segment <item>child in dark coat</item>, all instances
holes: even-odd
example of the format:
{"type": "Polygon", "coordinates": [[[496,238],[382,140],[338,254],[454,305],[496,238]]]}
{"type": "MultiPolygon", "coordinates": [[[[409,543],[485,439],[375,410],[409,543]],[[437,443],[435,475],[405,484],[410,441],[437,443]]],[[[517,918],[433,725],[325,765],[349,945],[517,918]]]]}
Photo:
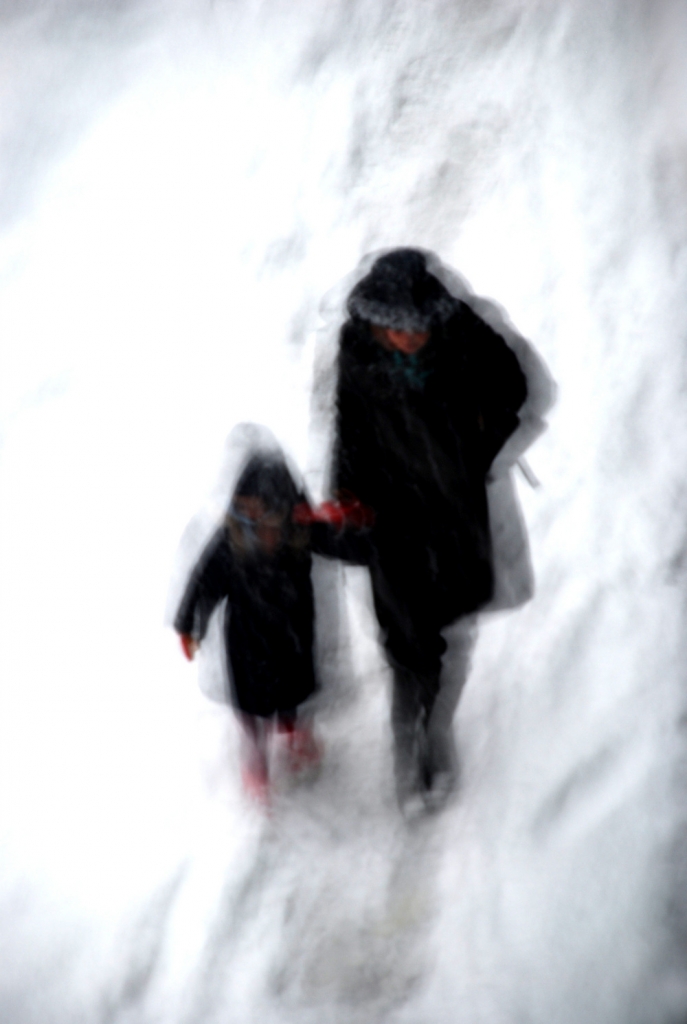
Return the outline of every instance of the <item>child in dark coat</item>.
{"type": "Polygon", "coordinates": [[[366,561],[366,535],[342,530],[343,525],[364,525],[364,515],[348,513],[339,506],[313,512],[278,451],[253,453],[240,474],[225,519],[208,544],[191,575],[174,621],[187,657],[192,658],[204,638],[212,611],[226,597],[224,635],[231,685],[231,697],[243,729],[243,777],[246,788],[255,797],[265,800],[269,794],[268,745],[272,727],[285,734],[290,765],[296,770],[317,763],[320,751],[308,724],[299,719],[298,709],[317,689],[313,655],[314,631],[314,602],[311,575],[311,551],[358,562],[366,561]]]}

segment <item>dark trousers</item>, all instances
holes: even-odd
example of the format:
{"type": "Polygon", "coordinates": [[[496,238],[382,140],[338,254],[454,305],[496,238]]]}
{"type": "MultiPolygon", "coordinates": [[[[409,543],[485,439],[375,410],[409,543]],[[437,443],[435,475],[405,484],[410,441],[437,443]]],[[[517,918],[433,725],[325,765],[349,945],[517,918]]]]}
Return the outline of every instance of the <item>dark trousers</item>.
{"type": "Polygon", "coordinates": [[[440,585],[433,586],[431,581],[415,578],[415,587],[394,587],[395,581],[376,567],[371,572],[375,609],[382,633],[382,638],[393,672],[393,685],[391,713],[397,786],[401,798],[419,788],[429,790],[437,773],[455,774],[456,764],[455,745],[453,739],[453,715],[468,674],[471,654],[476,638],[476,622],[474,614],[454,617],[440,585]]]}
{"type": "Polygon", "coordinates": [[[411,673],[426,680],[425,704],[432,701],[432,690],[437,688],[430,680],[439,675],[446,643],[440,631],[455,618],[439,599],[440,593],[428,574],[411,573],[401,578],[397,566],[386,570],[374,563],[371,567],[372,590],[376,615],[381,629],[383,642],[392,667],[411,673]]]}
{"type": "Polygon", "coordinates": [[[449,639],[445,662],[439,675],[425,676],[393,665],[393,684],[391,710],[397,788],[401,797],[418,789],[430,789],[439,773],[454,778],[457,770],[457,760],[453,728],[453,717],[469,672],[471,657],[477,635],[475,615],[461,619],[445,629],[444,634],[449,639]]]}

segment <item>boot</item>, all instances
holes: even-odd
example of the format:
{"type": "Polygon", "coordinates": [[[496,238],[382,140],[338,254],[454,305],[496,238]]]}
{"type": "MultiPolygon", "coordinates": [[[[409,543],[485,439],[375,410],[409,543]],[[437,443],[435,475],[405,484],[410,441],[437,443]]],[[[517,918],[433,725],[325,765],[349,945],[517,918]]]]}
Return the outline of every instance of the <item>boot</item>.
{"type": "Polygon", "coordinates": [[[396,668],[394,672],[394,685],[392,703],[392,726],[394,741],[394,763],[396,792],[399,805],[406,816],[411,816],[422,807],[422,795],[426,787],[426,704],[428,695],[434,691],[432,680],[405,669],[396,668]]]}
{"type": "Polygon", "coordinates": [[[309,724],[299,724],[288,730],[286,735],[287,745],[287,769],[291,774],[298,775],[313,771],[319,767],[322,757],[322,749],[309,724]]]}
{"type": "Polygon", "coordinates": [[[269,728],[265,720],[246,714],[240,714],[239,718],[242,726],[240,747],[241,755],[241,773],[244,790],[251,799],[265,807],[269,806],[270,798],[270,787],[268,761],[268,740],[269,728]]]}

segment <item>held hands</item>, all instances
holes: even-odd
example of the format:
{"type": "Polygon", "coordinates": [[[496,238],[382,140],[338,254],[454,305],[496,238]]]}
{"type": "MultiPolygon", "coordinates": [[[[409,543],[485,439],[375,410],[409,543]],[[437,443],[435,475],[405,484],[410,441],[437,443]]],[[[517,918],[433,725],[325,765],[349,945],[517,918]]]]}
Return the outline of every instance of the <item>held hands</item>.
{"type": "Polygon", "coordinates": [[[318,522],[327,523],[336,527],[340,530],[349,527],[356,529],[370,528],[374,523],[375,515],[373,510],[367,507],[351,494],[346,493],[340,495],[338,500],[324,502],[313,509],[306,501],[296,505],[293,510],[293,521],[298,525],[307,525],[318,522]]]}
{"type": "Polygon", "coordinates": [[[180,634],[180,641],[183,652],[185,656],[189,661],[193,660],[195,654],[199,648],[199,643],[190,634],[180,634]]]}

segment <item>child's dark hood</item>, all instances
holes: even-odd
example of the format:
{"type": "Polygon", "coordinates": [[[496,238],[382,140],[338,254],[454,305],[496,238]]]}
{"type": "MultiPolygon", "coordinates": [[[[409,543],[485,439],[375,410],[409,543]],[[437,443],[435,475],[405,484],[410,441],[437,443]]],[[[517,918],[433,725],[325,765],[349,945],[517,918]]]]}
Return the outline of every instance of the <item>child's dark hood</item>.
{"type": "Polygon", "coordinates": [[[350,315],[378,325],[396,330],[412,332],[423,332],[447,320],[455,311],[457,303],[444,286],[428,269],[425,254],[418,250],[407,248],[401,248],[392,251],[377,259],[368,274],[352,289],[347,302],[347,308],[350,315]]]}
{"type": "Polygon", "coordinates": [[[266,508],[272,511],[290,511],[302,497],[286,464],[279,452],[268,452],[262,451],[251,456],[240,475],[234,490],[234,496],[255,497],[261,498],[266,508]]]}
{"type": "Polygon", "coordinates": [[[273,560],[262,558],[264,553],[257,538],[258,520],[264,515],[278,514],[281,520],[281,537],[280,552],[286,549],[302,551],[307,540],[307,531],[293,523],[293,507],[307,500],[297,470],[290,462],[270,431],[256,424],[244,424],[233,432],[231,442],[237,453],[243,449],[243,459],[236,467],[235,480],[225,518],[225,525],[232,548],[252,564],[255,555],[264,568],[273,560]],[[259,498],[265,510],[255,518],[245,512],[237,501],[239,496],[243,498],[259,498]]]}
{"type": "Polygon", "coordinates": [[[242,422],[234,427],[226,441],[222,467],[214,493],[213,510],[216,518],[224,517],[235,495],[241,492],[244,485],[253,489],[249,493],[261,497],[269,497],[271,487],[275,494],[284,495],[299,493],[304,489],[301,474],[291,458],[286,453],[272,431],[260,424],[252,422],[242,422]],[[267,477],[274,477],[274,483],[267,483],[267,477]]]}

